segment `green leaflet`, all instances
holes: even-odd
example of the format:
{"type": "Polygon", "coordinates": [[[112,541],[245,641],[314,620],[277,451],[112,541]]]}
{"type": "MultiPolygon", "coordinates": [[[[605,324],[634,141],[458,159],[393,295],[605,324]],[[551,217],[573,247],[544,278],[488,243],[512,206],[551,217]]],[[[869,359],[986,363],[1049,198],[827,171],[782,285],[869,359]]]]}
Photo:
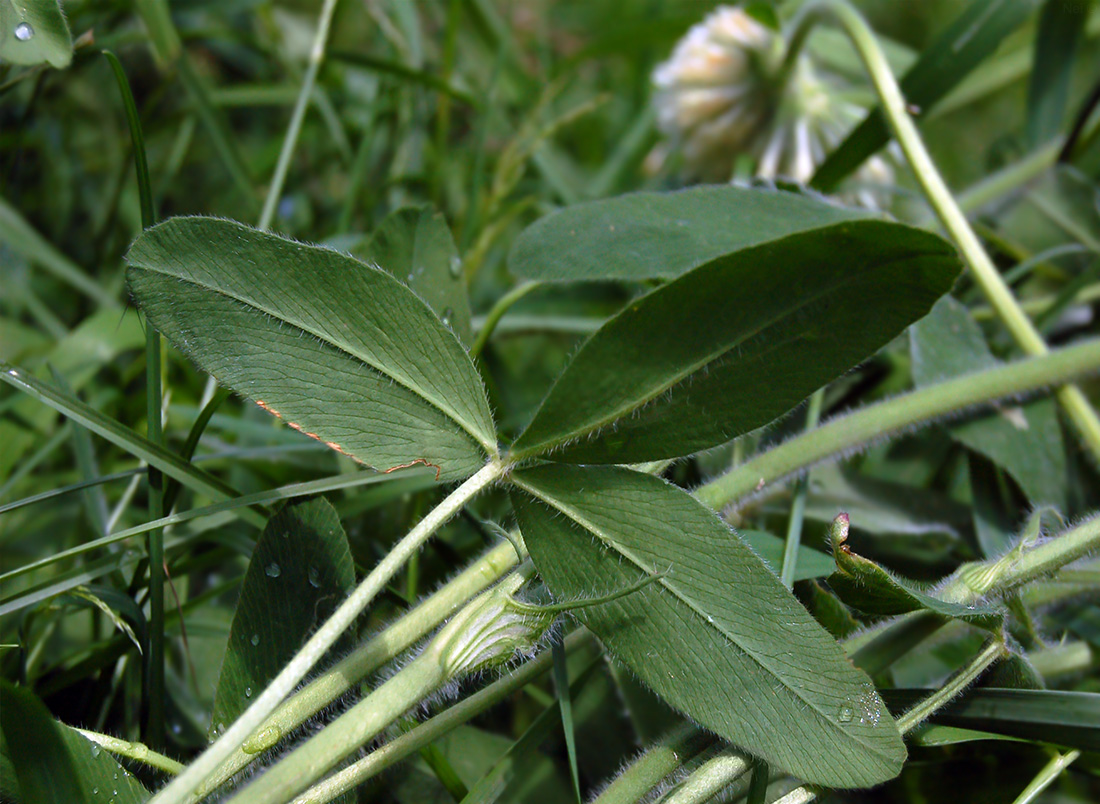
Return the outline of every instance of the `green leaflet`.
{"type": "Polygon", "coordinates": [[[0,62],[8,62],[21,65],[31,65],[45,62],[56,68],[67,68],[72,61],[73,45],[69,29],[58,0],[0,0],[0,62]]]}
{"type": "Polygon", "coordinates": [[[212,735],[223,730],[247,708],[253,694],[258,695],[294,655],[304,641],[354,588],[355,572],[345,533],[333,506],[321,497],[304,502],[287,505],[272,517],[258,540],[246,573],[230,631],[226,653],[218,683],[211,719],[212,735]]]}
{"type": "Polygon", "coordinates": [[[836,787],[866,787],[896,776],[906,755],[901,738],[869,679],[852,666],[837,643],[819,626],[746,545],[711,511],[683,491],[649,475],[615,467],[575,467],[544,465],[514,473],[512,499],[530,555],[549,587],[560,600],[588,598],[636,584],[647,576],[661,574],[657,581],[630,595],[576,613],[613,653],[668,702],[723,738],[751,749],[771,763],[810,782],[836,787]]]}
{"type": "Polygon", "coordinates": [[[712,260],[632,303],[594,334],[569,364],[513,448],[517,459],[548,454],[555,460],[582,463],[632,463],[691,454],[765,425],[890,341],[909,324],[925,314],[937,298],[950,289],[960,268],[953,247],[937,236],[899,224],[866,220],[842,223],[786,237],[712,260]]]}
{"type": "MultiPolygon", "coordinates": [[[[0,683],[0,731],[3,737],[4,753],[11,762],[21,801],[27,804],[54,802],[69,804],[100,804],[109,800],[121,804],[139,804],[150,797],[148,791],[130,774],[122,769],[110,754],[73,730],[55,720],[41,701],[29,690],[2,679],[0,683]]],[[[13,780],[7,778],[4,783],[5,790],[13,780]]]]}
{"type": "Polygon", "coordinates": [[[298,429],[365,463],[383,470],[420,461],[438,468],[441,479],[456,480],[475,472],[496,449],[495,430],[479,375],[460,343],[420,298],[386,272],[368,266],[344,254],[264,233],[235,222],[205,218],[174,218],[144,232],[128,254],[130,289],[152,323],[202,368],[298,429]]]}
{"type": "Polygon", "coordinates": [[[426,206],[401,208],[388,215],[377,227],[368,240],[351,248],[350,253],[361,260],[378,266],[405,284],[429,304],[446,325],[451,328],[464,344],[471,342],[470,309],[464,273],[451,232],[441,214],[426,206]]]}
{"type": "Polygon", "coordinates": [[[908,587],[876,563],[852,552],[846,544],[849,526],[848,514],[840,514],[829,530],[838,571],[828,578],[829,585],[845,603],[867,613],[886,615],[897,615],[913,611],[928,610],[943,616],[960,619],[980,627],[996,631],[1003,625],[1003,615],[995,609],[983,606],[969,606],[958,603],[949,603],[908,587]]]}
{"type": "Polygon", "coordinates": [[[508,257],[509,269],[517,276],[541,280],[641,280],[653,278],[672,278],[721,256],[790,235],[846,221],[873,217],[870,212],[832,205],[810,195],[721,185],[696,187],[672,192],[635,192],[611,199],[575,204],[539,219],[516,237],[508,257]]]}
{"type": "MultiPolygon", "coordinates": [[[[1066,490],[1070,487],[1064,444],[1054,400],[1047,398],[1021,405],[1004,405],[992,414],[974,416],[965,421],[949,425],[949,431],[954,439],[989,458],[1010,473],[1034,504],[1051,504],[1064,511],[1066,490]]],[[[930,314],[914,325],[910,332],[910,347],[915,385],[925,387],[947,379],[1000,365],[988,347],[980,328],[963,305],[952,298],[946,297],[936,303],[930,314]]]]}

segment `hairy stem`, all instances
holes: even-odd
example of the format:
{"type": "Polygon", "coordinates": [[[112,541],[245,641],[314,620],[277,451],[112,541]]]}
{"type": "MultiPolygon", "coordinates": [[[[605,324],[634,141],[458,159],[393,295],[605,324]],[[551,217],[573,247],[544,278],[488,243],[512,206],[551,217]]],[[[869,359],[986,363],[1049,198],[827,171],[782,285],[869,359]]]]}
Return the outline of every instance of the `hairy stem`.
{"type": "Polygon", "coordinates": [[[207,795],[319,711],[332,703],[367,676],[411,647],[444,620],[516,566],[519,556],[511,543],[502,543],[483,556],[412,610],[362,645],[351,654],[289,698],[265,720],[196,793],[195,801],[207,795]]]}
{"type": "MultiPolygon", "coordinates": [[[[319,783],[294,800],[292,804],[325,804],[406,758],[505,699],[550,670],[553,660],[548,650],[498,680],[375,750],[366,756],[319,783]]],[[[563,645],[567,655],[594,643],[592,635],[583,628],[566,636],[563,645]]]]}
{"type": "Polygon", "coordinates": [[[715,742],[716,738],[689,724],[683,724],[640,754],[591,804],[633,804],[668,775],[676,771],[686,762],[696,756],[715,742]]]}
{"type": "Polygon", "coordinates": [[[183,768],[183,764],[169,757],[154,751],[144,744],[137,742],[131,742],[88,730],[77,728],[75,730],[87,739],[110,753],[140,762],[149,767],[157,769],[172,775],[178,774],[183,768]]]}
{"type": "Polygon", "coordinates": [[[726,787],[746,773],[751,767],[751,762],[744,755],[728,749],[708,760],[681,785],[662,801],[666,804],[701,804],[711,799],[726,787]]]}
{"type": "MultiPolygon", "coordinates": [[[[829,18],[837,23],[852,43],[859,55],[880,99],[884,115],[921,188],[944,228],[954,241],[987,299],[1014,339],[1026,354],[1037,356],[1046,354],[1049,350],[1041,335],[1021,308],[985,250],[933,162],[910,115],[904,98],[875,35],[861,15],[845,0],[816,0],[803,8],[792,41],[792,51],[801,44],[818,21],[829,18]]],[[[1057,399],[1096,461],[1100,464],[1100,419],[1078,387],[1067,385],[1056,392],[1057,399]]]]}
{"type": "Polygon", "coordinates": [[[793,438],[753,458],[696,490],[696,496],[711,507],[720,508],[737,502],[773,483],[822,461],[868,445],[876,439],[895,434],[907,428],[1001,398],[1034,392],[1044,387],[1066,382],[1071,378],[1100,370],[1100,340],[1093,339],[1037,357],[1032,357],[953,379],[893,398],[832,419],[815,429],[793,438]]]}
{"type": "Polygon", "coordinates": [[[258,698],[223,735],[153,799],[156,804],[182,804],[247,740],[364,610],[411,556],[446,522],[470,500],[501,477],[505,470],[504,465],[494,458],[447,497],[401,540],[333,614],[314,634],[258,698]]]}

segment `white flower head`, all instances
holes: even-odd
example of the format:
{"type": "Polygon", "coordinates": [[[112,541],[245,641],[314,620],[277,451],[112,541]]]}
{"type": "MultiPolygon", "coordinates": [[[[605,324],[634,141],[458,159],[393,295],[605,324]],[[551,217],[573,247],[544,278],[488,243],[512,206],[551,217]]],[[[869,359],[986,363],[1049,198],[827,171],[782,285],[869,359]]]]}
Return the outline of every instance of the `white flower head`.
{"type": "MultiPolygon", "coordinates": [[[[782,74],[786,46],[782,36],[737,7],[720,7],[698,24],[678,43],[669,60],[657,66],[653,76],[658,128],[682,154],[685,170],[691,177],[706,180],[729,180],[738,156],[748,156],[755,164],[755,176],[766,179],[789,179],[805,185],[822,162],[862,118],[866,110],[838,96],[836,81],[819,74],[808,55],[800,55],[785,78],[782,74]]],[[[874,157],[856,174],[856,201],[875,208],[879,199],[873,189],[890,183],[894,174],[885,159],[874,157]]]]}

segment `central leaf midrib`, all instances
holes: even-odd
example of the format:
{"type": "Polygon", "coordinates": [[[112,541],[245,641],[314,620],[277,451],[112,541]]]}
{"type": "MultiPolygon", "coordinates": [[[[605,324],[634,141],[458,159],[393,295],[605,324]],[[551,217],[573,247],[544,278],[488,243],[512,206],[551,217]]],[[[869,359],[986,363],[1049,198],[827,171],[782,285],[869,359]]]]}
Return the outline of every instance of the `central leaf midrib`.
{"type": "Polygon", "coordinates": [[[487,456],[495,452],[489,445],[489,441],[480,434],[454,410],[428,394],[414,384],[388,372],[374,362],[359,354],[348,345],[339,343],[280,313],[274,312],[248,299],[243,298],[222,288],[152,267],[135,263],[132,267],[141,268],[162,276],[176,279],[232,300],[277,320],[283,321],[329,345],[339,352],[357,360],[384,377],[388,378],[425,401],[455,423],[474,441],[475,445],[486,451],[487,456]]]}
{"type": "MultiPolygon", "coordinates": [[[[645,406],[671,388],[679,384],[701,368],[721,358],[752,337],[784,318],[827,295],[841,290],[861,276],[862,272],[842,277],[840,282],[811,297],[803,297],[801,302],[778,312],[771,318],[727,345],[711,352],[671,375],[668,381],[654,388],[639,400],[620,406],[609,413],[563,436],[534,444],[517,453],[516,458],[526,458],[551,451],[571,441],[597,432],[626,415],[645,406]]],[[[876,270],[935,255],[940,252],[928,251],[878,264],[876,270]]]]}
{"type": "MultiPolygon", "coordinates": [[[[735,644],[763,670],[778,681],[794,696],[808,705],[820,718],[842,734],[857,741],[877,753],[886,755],[873,744],[861,736],[846,730],[825,713],[815,702],[806,698],[741,642],[735,634],[728,633],[694,603],[670,585],[665,577],[657,576],[656,581],[696,614],[708,625],[735,644]]],[[[633,553],[608,536],[581,514],[564,503],[513,476],[512,482],[553,508],[557,509],[583,528],[593,534],[605,544],[626,558],[643,574],[653,577],[650,569],[633,553]]]]}

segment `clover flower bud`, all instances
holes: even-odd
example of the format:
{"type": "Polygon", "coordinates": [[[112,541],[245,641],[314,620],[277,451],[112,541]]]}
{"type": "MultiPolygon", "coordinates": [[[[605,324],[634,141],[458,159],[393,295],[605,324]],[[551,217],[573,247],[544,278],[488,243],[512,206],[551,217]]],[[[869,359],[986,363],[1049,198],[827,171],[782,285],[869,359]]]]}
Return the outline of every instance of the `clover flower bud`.
{"type": "MultiPolygon", "coordinates": [[[[720,7],[691,29],[674,50],[669,60],[657,66],[653,76],[658,130],[682,153],[685,172],[691,178],[706,180],[730,180],[738,156],[750,157],[755,164],[755,176],[769,180],[788,179],[805,185],[818,167],[863,117],[867,110],[843,97],[844,88],[836,78],[819,71],[808,54],[798,55],[787,75],[783,75],[786,46],[781,35],[764,26],[738,7],[720,7]]],[[[882,200],[873,188],[891,184],[894,171],[882,157],[872,157],[855,175],[856,192],[847,197],[869,207],[879,207],[882,200]]]]}

